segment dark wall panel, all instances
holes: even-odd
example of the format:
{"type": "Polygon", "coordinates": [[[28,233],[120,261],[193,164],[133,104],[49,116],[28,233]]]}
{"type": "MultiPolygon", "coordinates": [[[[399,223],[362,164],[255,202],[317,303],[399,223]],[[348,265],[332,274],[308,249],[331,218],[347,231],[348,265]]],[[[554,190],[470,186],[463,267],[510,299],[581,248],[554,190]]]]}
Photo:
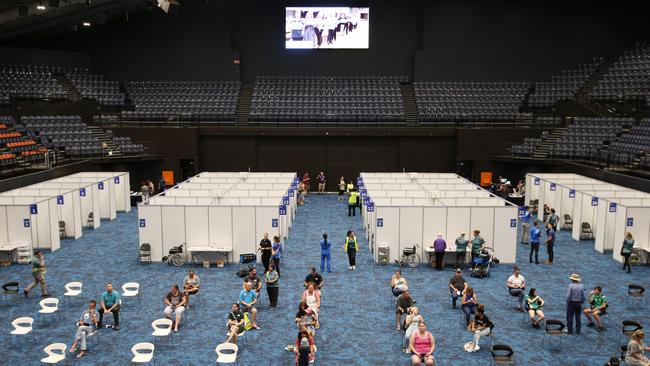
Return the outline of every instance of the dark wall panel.
{"type": "Polygon", "coordinates": [[[456,147],[455,137],[400,137],[399,142],[399,157],[398,170],[429,172],[451,172],[455,171],[456,157],[455,155],[456,147]]]}
{"type": "Polygon", "coordinates": [[[0,47],[0,64],[44,65],[49,66],[82,67],[91,68],[91,57],[90,53],[83,51],[66,51],[50,49],[18,48],[19,47],[0,47]]]}
{"type": "Polygon", "coordinates": [[[237,136],[230,136],[226,137],[220,136],[201,136],[199,139],[199,171],[239,171],[256,170],[255,137],[237,136]]]}

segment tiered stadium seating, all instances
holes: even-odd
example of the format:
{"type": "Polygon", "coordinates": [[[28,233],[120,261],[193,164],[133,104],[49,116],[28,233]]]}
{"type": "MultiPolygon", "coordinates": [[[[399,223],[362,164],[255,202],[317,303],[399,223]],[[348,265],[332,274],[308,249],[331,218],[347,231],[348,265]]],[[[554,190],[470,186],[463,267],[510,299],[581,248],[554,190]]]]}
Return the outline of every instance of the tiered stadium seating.
{"type": "Polygon", "coordinates": [[[44,161],[44,155],[48,150],[31,137],[13,129],[14,121],[12,117],[8,116],[0,116],[0,168],[3,169],[14,167],[17,163],[39,163],[44,161]]]}
{"type": "Polygon", "coordinates": [[[593,90],[590,97],[597,100],[609,101],[632,100],[650,100],[650,44],[645,43],[641,43],[634,48],[625,52],[608,71],[600,82],[593,90]]]}
{"type": "Polygon", "coordinates": [[[523,144],[517,144],[512,146],[512,151],[513,155],[518,156],[528,156],[532,155],[542,142],[544,140],[541,138],[524,138],[523,144]]]}
{"type": "Polygon", "coordinates": [[[400,124],[405,123],[405,113],[400,90],[400,82],[407,81],[407,77],[279,77],[281,76],[257,77],[251,105],[249,121],[262,122],[288,122],[302,124],[313,122],[329,122],[345,124],[368,123],[372,122],[377,123],[400,124]]]}
{"type": "Polygon", "coordinates": [[[85,73],[67,73],[67,77],[79,93],[82,98],[95,100],[99,102],[100,104],[110,106],[123,106],[125,101],[125,96],[120,90],[120,85],[118,81],[105,81],[102,75],[98,75],[85,73]]]}
{"type": "Polygon", "coordinates": [[[136,144],[132,142],[130,137],[113,137],[112,139],[114,143],[118,145],[122,154],[125,155],[136,155],[144,153],[144,148],[142,144],[136,144]]]}
{"type": "Polygon", "coordinates": [[[639,158],[641,165],[650,166],[650,160],[647,155],[650,155],[650,119],[644,119],[639,126],[635,126],[627,133],[622,134],[619,139],[608,146],[609,158],[617,162],[626,163],[632,162],[635,158],[639,158]]]}
{"type": "Polygon", "coordinates": [[[546,116],[540,116],[535,118],[535,122],[536,126],[541,127],[556,127],[561,125],[562,123],[562,118],[560,117],[546,116]]]}
{"type": "Polygon", "coordinates": [[[135,111],[122,111],[122,119],[128,121],[163,121],[171,119],[220,122],[234,121],[240,86],[240,82],[223,82],[211,81],[193,82],[189,81],[175,82],[159,82],[133,81],[126,84],[127,93],[135,107],[135,111]]]}
{"type": "Polygon", "coordinates": [[[520,108],[529,88],[529,84],[524,82],[415,82],[414,87],[419,117],[421,122],[428,123],[476,121],[474,122],[492,121],[530,121],[532,114],[520,113],[520,108]]]}
{"type": "Polygon", "coordinates": [[[57,82],[53,76],[53,71],[58,69],[41,66],[28,66],[2,65],[0,68],[0,90],[2,90],[0,98],[0,103],[8,103],[10,97],[17,98],[40,99],[65,99],[65,92],[62,86],[57,82]]]}
{"type": "Polygon", "coordinates": [[[94,123],[98,125],[113,125],[118,124],[119,120],[118,116],[114,115],[94,115],[93,118],[94,123]]]}
{"type": "Polygon", "coordinates": [[[599,151],[603,148],[603,144],[614,141],[621,132],[624,126],[629,126],[635,123],[634,118],[584,117],[575,117],[573,123],[562,137],[556,144],[551,151],[551,156],[555,158],[595,158],[599,156],[599,151]]]}
{"type": "Polygon", "coordinates": [[[560,75],[552,76],[550,80],[545,82],[535,83],[534,87],[534,91],[529,98],[529,106],[534,107],[553,107],[557,101],[570,99],[574,99],[575,95],[578,91],[592,75],[603,61],[603,58],[593,59],[592,63],[578,65],[575,69],[566,70],[562,70],[560,75]]]}
{"type": "Polygon", "coordinates": [[[67,157],[76,158],[98,157],[103,155],[103,150],[101,145],[98,141],[87,128],[87,124],[83,123],[80,116],[23,116],[20,121],[24,126],[24,128],[36,137],[45,145],[58,151],[65,152],[67,157]]]}

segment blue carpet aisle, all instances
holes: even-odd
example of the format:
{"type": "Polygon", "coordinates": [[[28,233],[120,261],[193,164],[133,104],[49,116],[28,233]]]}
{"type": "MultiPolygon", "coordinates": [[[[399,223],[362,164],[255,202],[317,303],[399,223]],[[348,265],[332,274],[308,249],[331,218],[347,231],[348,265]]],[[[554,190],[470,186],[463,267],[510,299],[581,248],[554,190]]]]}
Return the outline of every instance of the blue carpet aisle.
{"type": "MultiPolygon", "coordinates": [[[[240,365],[293,365],[293,354],[283,348],[295,340],[297,329],[293,321],[302,289],[302,282],[310,266],[320,264],[318,241],[323,231],[327,231],[333,243],[333,274],[325,273],[321,319],[322,326],[317,335],[317,365],[407,365],[409,357],[400,352],[402,334],[394,330],[394,303],[387,284],[395,266],[382,267],[372,263],[359,218],[347,218],[345,203],[336,201],[336,196],[309,195],[306,206],[300,208],[286,247],[286,256],[281,266],[282,274],[278,310],[271,310],[264,290],[258,319],[261,330],[247,333],[247,344],[241,343],[240,365]],[[357,271],[349,271],[342,247],[345,234],[350,228],[358,233],[361,250],[357,257],[357,271]]],[[[120,291],[123,283],[132,281],[141,282],[141,300],[127,300],[121,313],[121,331],[100,330],[100,344],[90,341],[88,354],[85,358],[69,360],[69,364],[90,365],[126,365],[131,358],[130,347],[137,342],[152,342],[150,322],[162,317],[163,297],[172,283],[180,283],[189,267],[175,268],[163,264],[137,265],[137,213],[119,214],[114,222],[103,222],[99,230],[85,232],[82,239],[62,241],[62,250],[46,254],[48,265],[47,281],[52,294],[61,299],[61,321],[50,314],[43,323],[38,313],[38,289],[27,299],[22,297],[0,302],[0,320],[3,344],[9,351],[0,353],[0,364],[38,365],[47,344],[57,342],[71,344],[75,329],[74,323],[86,305],[78,301],[70,305],[63,299],[64,283],[77,280],[84,282],[84,298],[98,298],[106,281],[112,281],[120,291]],[[33,316],[36,341],[21,337],[19,346],[10,343],[11,320],[21,316],[33,316]]],[[[568,232],[560,232],[556,246],[556,265],[528,265],[528,246],[519,245],[518,258],[529,287],[536,287],[547,303],[544,310],[548,318],[564,319],[564,297],[570,273],[576,271],[581,274],[588,289],[600,284],[611,305],[605,332],[599,334],[590,328],[583,328],[583,335],[569,337],[562,348],[557,340],[541,345],[543,330],[535,330],[523,322],[523,314],[506,305],[505,281],[511,272],[511,265],[497,265],[487,279],[474,279],[466,275],[495,325],[496,340],[514,346],[517,364],[600,366],[615,352],[622,319],[634,319],[646,326],[647,307],[638,303],[628,305],[625,285],[631,281],[647,285],[648,268],[634,267],[631,276],[621,272],[619,264],[595,251],[592,242],[574,242],[568,232]]],[[[214,347],[225,340],[225,322],[230,303],[236,301],[242,280],[235,276],[236,264],[222,269],[193,267],[203,283],[201,301],[190,309],[173,345],[157,343],[155,357],[156,365],[214,365],[214,347]]],[[[437,272],[425,265],[415,269],[405,268],[404,274],[438,344],[435,356],[439,365],[489,365],[486,339],[478,353],[465,353],[461,346],[472,338],[461,324],[459,310],[451,309],[448,298],[447,283],[452,271],[437,272]]],[[[31,279],[28,266],[14,265],[0,269],[0,281],[20,280],[22,289],[31,279]]],[[[547,258],[542,247],[541,259],[547,258]]]]}

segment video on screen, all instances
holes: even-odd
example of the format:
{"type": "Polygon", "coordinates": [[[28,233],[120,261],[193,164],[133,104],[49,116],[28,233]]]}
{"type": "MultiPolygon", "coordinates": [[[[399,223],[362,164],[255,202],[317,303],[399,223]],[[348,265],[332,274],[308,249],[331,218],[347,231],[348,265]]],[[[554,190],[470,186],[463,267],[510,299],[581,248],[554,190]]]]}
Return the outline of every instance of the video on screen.
{"type": "Polygon", "coordinates": [[[285,49],[369,49],[369,8],[355,7],[286,7],[285,49]]]}

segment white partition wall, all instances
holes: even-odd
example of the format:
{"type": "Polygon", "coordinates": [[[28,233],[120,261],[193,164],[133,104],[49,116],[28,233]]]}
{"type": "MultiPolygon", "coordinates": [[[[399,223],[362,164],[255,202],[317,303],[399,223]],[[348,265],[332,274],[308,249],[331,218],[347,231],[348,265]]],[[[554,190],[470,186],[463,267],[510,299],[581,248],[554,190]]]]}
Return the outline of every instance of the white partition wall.
{"type": "Polygon", "coordinates": [[[232,247],[231,259],[236,261],[242,253],[256,253],[257,244],[265,232],[271,237],[278,235],[286,241],[297,208],[295,190],[296,186],[295,173],[217,173],[203,172],[160,194],[150,198],[146,203],[139,205],[140,244],[149,243],[152,247],[152,260],[159,261],[166,255],[171,247],[186,243],[189,252],[194,248],[217,248],[232,247]]]}
{"type": "Polygon", "coordinates": [[[377,260],[377,247],[389,246],[390,261],[399,259],[403,250],[415,246],[423,261],[428,261],[427,254],[424,249],[431,246],[438,233],[442,234],[449,246],[453,247],[454,239],[464,232],[469,240],[474,229],[479,229],[488,246],[493,248],[500,261],[507,263],[514,263],[516,256],[516,223],[517,207],[454,174],[448,174],[437,176],[427,176],[420,173],[363,173],[360,188],[362,195],[368,195],[363,207],[366,236],[377,260]],[[367,208],[372,203],[373,211],[367,208]]]}
{"type": "Polygon", "coordinates": [[[630,232],[634,236],[635,246],[643,249],[650,248],[648,241],[650,234],[650,215],[646,213],[650,210],[650,195],[646,193],[573,174],[545,174],[529,173],[526,178],[527,182],[539,181],[542,188],[553,184],[557,185],[557,191],[552,193],[548,190],[526,190],[531,195],[527,199],[540,199],[540,207],[545,203],[554,208],[560,217],[560,226],[564,223],[564,214],[569,214],[573,219],[572,238],[579,241],[583,223],[587,223],[591,227],[594,237],[594,248],[600,252],[612,250],[614,260],[621,261],[620,250],[626,232],[630,232]]]}

